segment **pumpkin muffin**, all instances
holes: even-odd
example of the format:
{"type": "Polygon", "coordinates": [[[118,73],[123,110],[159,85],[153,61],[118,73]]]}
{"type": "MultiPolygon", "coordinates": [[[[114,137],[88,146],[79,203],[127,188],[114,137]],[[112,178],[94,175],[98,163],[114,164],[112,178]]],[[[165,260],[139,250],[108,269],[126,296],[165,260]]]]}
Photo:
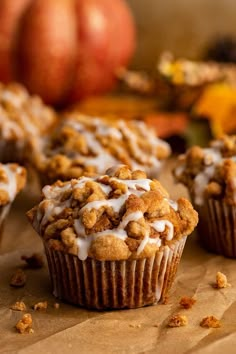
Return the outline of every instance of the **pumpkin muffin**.
{"type": "Polygon", "coordinates": [[[90,308],[102,309],[117,308],[134,308],[154,304],[166,298],[174,279],[187,236],[192,232],[198,221],[197,213],[188,200],[181,198],[176,202],[170,200],[167,192],[157,180],[147,179],[146,174],[139,170],[131,171],[126,165],[120,165],[109,169],[105,175],[93,177],[83,177],[65,182],[58,181],[54,184],[43,187],[43,198],[40,203],[28,212],[28,217],[34,228],[43,240],[47,257],[54,295],[71,303],[90,308]]]}
{"type": "Polygon", "coordinates": [[[180,156],[178,164],[174,172],[176,180],[187,186],[193,203],[196,209],[199,213],[199,223],[198,227],[200,240],[207,250],[221,254],[230,257],[236,257],[236,156],[236,135],[232,136],[224,136],[220,139],[212,141],[209,148],[203,148],[196,146],[190,148],[185,154],[180,156]]]}
{"type": "Polygon", "coordinates": [[[52,109],[42,103],[41,99],[37,96],[30,96],[26,89],[20,85],[15,83],[11,83],[7,85],[0,84],[0,137],[1,141],[0,152],[0,162],[24,162],[28,155],[29,145],[29,140],[35,137],[43,135],[48,132],[51,127],[56,123],[56,114],[52,109]]]}
{"type": "Polygon", "coordinates": [[[49,138],[35,143],[32,149],[33,153],[32,161],[42,179],[42,185],[55,182],[57,179],[64,180],[68,180],[72,178],[77,178],[85,174],[89,175],[97,173],[105,173],[106,169],[116,164],[125,164],[134,169],[138,168],[145,170],[149,176],[157,176],[161,167],[162,163],[170,154],[170,148],[168,144],[156,137],[155,133],[142,122],[138,121],[130,121],[126,122],[121,120],[111,121],[92,117],[75,113],[69,113],[62,121],[49,138]]]}
{"type": "Polygon", "coordinates": [[[24,188],[26,181],[26,170],[22,167],[17,164],[13,163],[7,164],[0,164],[0,227],[2,232],[4,220],[5,220],[10,209],[11,205],[15,198],[18,193],[24,188]]]}

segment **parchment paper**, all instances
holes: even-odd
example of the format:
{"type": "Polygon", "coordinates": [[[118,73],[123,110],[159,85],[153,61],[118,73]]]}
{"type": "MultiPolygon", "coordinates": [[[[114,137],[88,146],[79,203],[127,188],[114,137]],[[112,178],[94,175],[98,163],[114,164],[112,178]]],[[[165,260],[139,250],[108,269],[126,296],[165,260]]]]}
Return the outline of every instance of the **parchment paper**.
{"type": "MultiPolygon", "coordinates": [[[[82,353],[120,353],[124,354],[143,353],[179,353],[236,353],[236,260],[231,260],[208,253],[200,248],[195,235],[190,236],[187,242],[175,282],[173,286],[168,304],[148,307],[140,309],[103,312],[89,311],[60,302],[60,308],[56,309],[52,306],[57,301],[51,293],[50,283],[46,264],[42,269],[35,270],[25,269],[27,276],[27,282],[25,287],[17,289],[9,287],[10,277],[16,269],[22,266],[21,255],[29,255],[36,251],[43,252],[41,241],[26,220],[25,212],[39,200],[39,191],[33,182],[17,199],[11,211],[6,223],[0,246],[0,353],[34,354],[39,353],[82,353]],[[27,312],[32,313],[34,333],[21,335],[14,330],[15,323],[22,317],[22,312],[13,311],[8,308],[18,300],[24,301],[27,306],[27,312]],[[185,327],[175,328],[167,328],[168,317],[176,313],[186,314],[190,323],[185,327]],[[213,289],[213,285],[217,271],[225,272],[232,287],[220,290],[213,289]],[[207,329],[199,326],[201,319],[208,315],[213,315],[221,320],[222,327],[217,329],[207,329]],[[181,296],[194,296],[198,299],[195,305],[189,310],[181,309],[178,304],[181,296]],[[39,301],[47,300],[49,305],[46,311],[35,311],[30,307],[39,301]]],[[[174,162],[169,162],[160,178],[163,184],[170,192],[173,198],[187,195],[186,190],[182,186],[174,184],[169,172],[174,162]]]]}

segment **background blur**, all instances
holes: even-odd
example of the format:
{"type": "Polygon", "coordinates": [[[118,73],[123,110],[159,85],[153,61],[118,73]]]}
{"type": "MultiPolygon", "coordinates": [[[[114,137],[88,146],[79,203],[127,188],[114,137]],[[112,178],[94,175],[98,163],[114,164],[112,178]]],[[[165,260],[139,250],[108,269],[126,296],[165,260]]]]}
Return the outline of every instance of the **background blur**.
{"type": "Polygon", "coordinates": [[[154,69],[157,58],[163,50],[171,50],[177,56],[183,56],[191,58],[198,58],[209,41],[219,35],[232,35],[236,36],[236,0],[136,0],[127,0],[133,12],[136,19],[138,35],[138,45],[133,63],[133,68],[149,70],[154,69]]]}

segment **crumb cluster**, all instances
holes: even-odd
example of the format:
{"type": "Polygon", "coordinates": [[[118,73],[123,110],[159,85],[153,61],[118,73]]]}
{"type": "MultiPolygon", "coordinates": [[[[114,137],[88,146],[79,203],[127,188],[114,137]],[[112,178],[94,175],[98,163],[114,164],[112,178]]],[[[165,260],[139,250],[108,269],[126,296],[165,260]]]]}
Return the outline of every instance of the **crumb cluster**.
{"type": "Polygon", "coordinates": [[[23,287],[25,285],[27,277],[26,276],[25,272],[21,269],[17,269],[13,275],[11,279],[10,284],[13,287],[23,287]]]}
{"type": "Polygon", "coordinates": [[[179,303],[181,307],[182,306],[184,309],[188,309],[192,308],[192,306],[196,303],[196,299],[192,297],[185,296],[181,298],[179,303]]]}
{"type": "Polygon", "coordinates": [[[212,316],[207,316],[205,317],[201,320],[200,325],[201,327],[210,328],[217,328],[221,327],[221,323],[220,322],[216,317],[212,316]]]}
{"type": "Polygon", "coordinates": [[[226,275],[220,272],[217,272],[216,277],[216,282],[215,287],[218,289],[226,288],[231,286],[231,284],[229,284],[227,279],[226,275]]]}
{"type": "Polygon", "coordinates": [[[46,310],[48,306],[48,302],[46,301],[42,301],[44,302],[39,302],[34,305],[33,308],[36,312],[37,311],[46,310]]]}
{"type": "Polygon", "coordinates": [[[26,311],[26,306],[24,302],[22,301],[18,301],[14,303],[10,308],[11,309],[17,311],[26,311]]]}
{"type": "Polygon", "coordinates": [[[168,323],[168,327],[177,327],[186,326],[188,323],[188,319],[185,315],[177,314],[175,315],[173,315],[170,319],[168,323]]]}
{"type": "Polygon", "coordinates": [[[43,200],[38,205],[28,212],[28,216],[33,226],[48,244],[49,247],[76,255],[82,260],[88,256],[100,260],[119,260],[133,258],[152,257],[161,246],[172,244],[175,240],[189,235],[196,226],[198,219],[197,213],[188,200],[181,198],[176,202],[171,201],[167,192],[157,180],[147,179],[146,174],[138,170],[131,172],[127,166],[122,165],[108,170],[107,175],[91,178],[85,177],[67,182],[58,182],[51,186],[45,186],[43,190],[43,200]]]}
{"type": "Polygon", "coordinates": [[[21,334],[28,333],[33,333],[32,325],[33,321],[32,320],[32,316],[29,314],[25,314],[21,317],[23,318],[17,322],[16,326],[15,326],[17,331],[21,334]]]}

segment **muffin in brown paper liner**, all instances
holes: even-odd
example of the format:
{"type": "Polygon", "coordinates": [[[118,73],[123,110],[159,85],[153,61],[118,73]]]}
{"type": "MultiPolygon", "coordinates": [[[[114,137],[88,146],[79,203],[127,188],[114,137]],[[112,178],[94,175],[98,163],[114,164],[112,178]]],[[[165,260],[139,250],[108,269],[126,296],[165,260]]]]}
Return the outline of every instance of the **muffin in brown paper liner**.
{"type": "Polygon", "coordinates": [[[108,169],[106,176],[84,177],[65,182],[59,181],[50,186],[45,186],[42,192],[43,200],[26,214],[34,228],[42,238],[45,246],[54,295],[65,301],[81,306],[103,310],[110,309],[134,308],[154,304],[165,299],[173,282],[187,236],[192,232],[198,221],[198,215],[189,201],[184,198],[179,198],[176,202],[169,199],[168,193],[161,185],[159,181],[148,179],[145,173],[139,170],[133,171],[126,166],[120,165],[108,169]]]}
{"type": "Polygon", "coordinates": [[[100,261],[90,258],[82,261],[76,256],[52,249],[45,242],[45,247],[54,296],[73,304],[88,308],[101,310],[108,309],[136,308],[154,304],[160,301],[165,300],[168,295],[175,276],[185,243],[186,237],[174,243],[171,248],[166,246],[152,257],[134,260],[112,261],[100,261]]]}
{"type": "Polygon", "coordinates": [[[198,235],[199,239],[201,243],[208,251],[223,255],[232,258],[236,258],[236,207],[228,204],[221,200],[216,200],[212,198],[204,199],[204,204],[200,206],[195,205],[195,209],[199,212],[199,223],[197,227],[198,235]]]}

